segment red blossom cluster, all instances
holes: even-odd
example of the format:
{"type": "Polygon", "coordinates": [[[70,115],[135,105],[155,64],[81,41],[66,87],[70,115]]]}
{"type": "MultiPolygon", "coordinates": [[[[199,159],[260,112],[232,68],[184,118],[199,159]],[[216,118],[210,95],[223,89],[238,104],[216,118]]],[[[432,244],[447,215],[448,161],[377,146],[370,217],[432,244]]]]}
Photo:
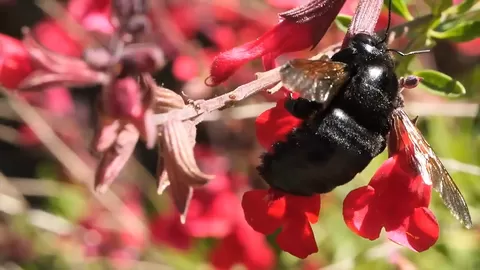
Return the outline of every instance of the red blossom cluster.
{"type": "Polygon", "coordinates": [[[229,269],[236,264],[243,264],[249,269],[273,269],[274,263],[274,255],[264,236],[251,228],[244,218],[239,195],[247,181],[246,176],[231,171],[228,159],[205,146],[197,145],[195,149],[195,155],[199,163],[199,167],[205,172],[215,175],[214,179],[202,188],[197,188],[191,200],[189,210],[186,217],[187,221],[184,225],[180,223],[178,212],[170,212],[155,218],[150,225],[152,234],[152,238],[155,243],[168,245],[181,250],[188,250],[192,248],[194,238],[214,238],[219,239],[210,253],[210,262],[218,269],[229,269]]]}
{"type": "MultiPolygon", "coordinates": [[[[153,94],[151,89],[139,85],[137,79],[141,74],[157,70],[164,62],[162,50],[146,37],[151,34],[151,24],[147,17],[148,7],[146,1],[118,1],[116,5],[112,5],[111,1],[69,1],[64,14],[58,18],[41,21],[32,28],[24,30],[24,38],[20,41],[5,35],[0,35],[0,82],[7,88],[20,90],[16,93],[32,104],[48,111],[56,122],[73,112],[74,105],[66,87],[80,87],[99,84],[103,87],[97,105],[97,112],[100,116],[100,122],[93,145],[95,150],[103,154],[96,176],[95,188],[103,192],[118,175],[132,153],[140,136],[146,141],[147,147],[152,148],[157,137],[157,129],[153,119],[153,94]]],[[[70,125],[63,123],[54,129],[58,136],[73,146],[83,143],[81,135],[72,133],[70,125]]],[[[24,133],[22,141],[31,144],[37,144],[37,139],[27,127],[20,130],[24,133]]]]}
{"type": "Polygon", "coordinates": [[[125,185],[122,197],[126,198],[116,217],[112,217],[107,210],[97,204],[92,203],[89,207],[90,211],[79,220],[78,226],[73,235],[77,238],[70,237],[70,240],[75,240],[81,243],[85,256],[93,258],[107,258],[116,269],[131,269],[135,261],[148,244],[147,232],[138,223],[132,222],[132,219],[145,220],[145,215],[141,203],[141,197],[139,191],[133,187],[125,185]]]}

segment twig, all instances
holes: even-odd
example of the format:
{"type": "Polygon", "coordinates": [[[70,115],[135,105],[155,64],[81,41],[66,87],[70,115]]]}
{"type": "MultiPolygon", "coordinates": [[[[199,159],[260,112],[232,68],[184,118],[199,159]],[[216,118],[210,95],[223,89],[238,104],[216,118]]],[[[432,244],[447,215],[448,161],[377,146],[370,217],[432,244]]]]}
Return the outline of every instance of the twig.
{"type": "Polygon", "coordinates": [[[20,193],[24,196],[54,196],[58,194],[60,190],[59,184],[51,180],[47,179],[22,178],[21,178],[9,177],[10,186],[14,187],[20,193]]]}
{"type": "MultiPolygon", "coordinates": [[[[463,117],[472,118],[476,116],[477,112],[480,108],[479,104],[469,103],[435,103],[413,102],[409,102],[405,104],[407,112],[413,116],[428,117],[434,116],[451,117],[463,117]]],[[[227,118],[238,119],[243,119],[254,118],[263,112],[275,106],[275,103],[271,102],[251,104],[231,108],[221,111],[215,111],[205,116],[204,121],[216,121],[227,118]]]]}
{"type": "Polygon", "coordinates": [[[259,91],[266,89],[280,81],[280,76],[278,72],[279,68],[277,68],[261,74],[259,78],[249,83],[240,86],[230,92],[214,98],[199,103],[186,106],[184,109],[174,110],[169,113],[155,115],[155,120],[158,125],[164,124],[168,120],[181,120],[181,121],[195,118],[205,113],[208,113],[221,108],[228,104],[227,103],[241,100],[259,91]]]}

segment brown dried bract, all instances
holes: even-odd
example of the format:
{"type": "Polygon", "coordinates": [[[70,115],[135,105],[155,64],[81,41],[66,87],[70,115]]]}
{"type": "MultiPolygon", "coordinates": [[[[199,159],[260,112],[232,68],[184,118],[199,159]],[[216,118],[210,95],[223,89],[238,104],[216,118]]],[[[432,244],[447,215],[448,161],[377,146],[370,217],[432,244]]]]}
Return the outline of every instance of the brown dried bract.
{"type": "MultiPolygon", "coordinates": [[[[195,159],[193,149],[195,145],[196,131],[195,123],[192,121],[169,120],[161,128],[158,134],[159,158],[157,169],[158,183],[158,193],[162,193],[167,187],[170,187],[170,193],[176,207],[181,214],[181,221],[184,223],[190,200],[193,194],[193,188],[204,185],[215,176],[204,174],[199,168],[195,159]]],[[[186,106],[183,98],[171,90],[157,86],[150,76],[143,76],[140,80],[140,84],[152,90],[154,103],[153,107],[155,113],[167,113],[173,110],[181,109],[186,106]]]]}

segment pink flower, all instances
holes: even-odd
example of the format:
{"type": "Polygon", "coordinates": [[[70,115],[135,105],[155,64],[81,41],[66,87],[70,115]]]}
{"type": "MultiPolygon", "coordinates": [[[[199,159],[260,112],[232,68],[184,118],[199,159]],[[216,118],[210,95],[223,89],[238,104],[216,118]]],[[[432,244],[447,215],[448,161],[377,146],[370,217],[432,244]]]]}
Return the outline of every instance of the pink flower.
{"type": "Polygon", "coordinates": [[[280,14],[282,20],[274,27],[255,40],[219,54],[214,60],[211,67],[210,76],[206,83],[210,85],[216,85],[224,81],[229,77],[242,65],[256,58],[262,57],[263,62],[265,69],[272,69],[275,65],[274,60],[281,54],[302,50],[316,45],[326,32],[346,0],[315,0],[292,11],[280,14]]]}

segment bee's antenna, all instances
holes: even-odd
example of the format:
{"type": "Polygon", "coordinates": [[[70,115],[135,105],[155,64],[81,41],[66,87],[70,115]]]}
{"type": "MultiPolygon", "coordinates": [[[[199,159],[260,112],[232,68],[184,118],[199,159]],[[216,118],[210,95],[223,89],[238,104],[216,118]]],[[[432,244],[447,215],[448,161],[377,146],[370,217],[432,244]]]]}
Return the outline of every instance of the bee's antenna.
{"type": "Polygon", "coordinates": [[[386,42],[388,37],[391,24],[391,16],[392,4],[392,0],[389,0],[388,9],[388,16],[387,29],[386,27],[384,38],[378,43],[381,43],[386,42]]]}
{"type": "Polygon", "coordinates": [[[431,51],[429,50],[419,50],[406,53],[404,53],[395,49],[388,49],[385,51],[391,51],[396,53],[402,56],[406,56],[418,54],[428,53],[431,51]]]}

